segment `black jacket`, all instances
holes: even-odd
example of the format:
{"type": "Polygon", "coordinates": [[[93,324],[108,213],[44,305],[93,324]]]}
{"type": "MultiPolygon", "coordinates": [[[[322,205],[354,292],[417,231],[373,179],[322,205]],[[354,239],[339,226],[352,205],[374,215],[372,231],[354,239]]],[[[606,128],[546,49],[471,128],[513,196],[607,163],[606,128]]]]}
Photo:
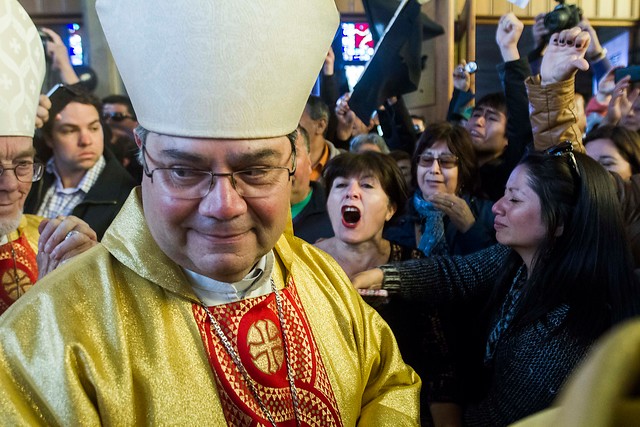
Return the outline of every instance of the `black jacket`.
{"type": "MultiPolygon", "coordinates": [[[[103,155],[106,162],[105,168],[87,194],[84,200],[74,208],[72,214],[87,222],[96,233],[100,241],[106,230],[117,214],[125,201],[136,184],[134,180],[109,150],[105,149],[103,155]]],[[[45,172],[43,178],[32,186],[31,190],[25,202],[24,213],[36,214],[48,190],[55,182],[55,175],[45,172]]]]}
{"type": "Polygon", "coordinates": [[[310,201],[304,208],[293,220],[294,235],[301,238],[309,243],[313,244],[319,239],[333,237],[334,233],[328,214],[326,206],[326,199],[323,186],[317,182],[313,181],[309,183],[313,189],[313,193],[310,201]]]}

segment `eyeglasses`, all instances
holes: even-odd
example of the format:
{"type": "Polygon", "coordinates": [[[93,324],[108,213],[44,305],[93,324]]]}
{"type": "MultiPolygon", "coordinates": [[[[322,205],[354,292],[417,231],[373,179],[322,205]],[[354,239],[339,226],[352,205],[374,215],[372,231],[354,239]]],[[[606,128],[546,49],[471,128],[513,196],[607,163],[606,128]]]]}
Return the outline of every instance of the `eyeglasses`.
{"type": "Polygon", "coordinates": [[[459,161],[458,157],[452,154],[442,154],[439,156],[435,156],[431,154],[423,154],[418,157],[418,165],[425,167],[433,167],[434,161],[438,161],[439,167],[449,169],[456,167],[459,161]]]}
{"type": "Polygon", "coordinates": [[[129,119],[134,120],[133,116],[118,112],[115,112],[111,113],[104,113],[102,118],[106,121],[111,120],[115,122],[120,122],[126,120],[124,119],[129,119]]]}
{"type": "Polygon", "coordinates": [[[229,173],[215,173],[211,171],[179,167],[167,168],[157,168],[149,170],[145,157],[149,156],[144,144],[142,150],[143,169],[146,176],[150,178],[152,183],[159,185],[174,198],[183,199],[199,199],[205,197],[214,186],[214,177],[228,177],[234,189],[241,197],[250,198],[257,198],[268,197],[285,190],[284,185],[296,172],[296,159],[295,148],[292,144],[293,170],[286,167],[258,167],[245,169],[229,173]]]}
{"type": "Polygon", "coordinates": [[[2,176],[5,172],[10,170],[13,171],[18,181],[25,183],[35,182],[41,179],[43,175],[44,171],[44,164],[37,162],[20,162],[15,166],[11,168],[0,165],[0,176],[2,176]]]}
{"type": "Polygon", "coordinates": [[[560,143],[555,146],[551,147],[544,151],[545,154],[553,156],[562,156],[567,154],[569,159],[569,164],[572,171],[576,176],[576,177],[580,178],[580,173],[575,156],[573,152],[573,146],[572,142],[567,140],[560,143]]]}

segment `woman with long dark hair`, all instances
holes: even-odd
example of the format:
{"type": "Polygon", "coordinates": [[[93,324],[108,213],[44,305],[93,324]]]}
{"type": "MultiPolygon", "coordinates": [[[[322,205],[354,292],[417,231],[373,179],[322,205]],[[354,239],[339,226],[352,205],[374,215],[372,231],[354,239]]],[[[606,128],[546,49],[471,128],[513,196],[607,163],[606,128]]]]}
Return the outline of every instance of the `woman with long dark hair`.
{"type": "MultiPolygon", "coordinates": [[[[383,266],[383,287],[391,296],[421,301],[424,305],[436,308],[445,304],[479,298],[485,301],[486,309],[481,393],[477,401],[462,402],[465,425],[506,425],[549,405],[567,376],[584,357],[595,339],[614,324],[638,313],[638,292],[632,273],[632,264],[620,208],[613,182],[608,172],[590,157],[572,152],[571,144],[567,143],[543,153],[532,153],[526,156],[512,172],[503,197],[494,205],[496,237],[501,244],[466,257],[437,257],[383,266]]],[[[361,280],[355,279],[354,286],[361,287],[361,280]]],[[[366,274],[382,274],[379,269],[366,274]]]]}

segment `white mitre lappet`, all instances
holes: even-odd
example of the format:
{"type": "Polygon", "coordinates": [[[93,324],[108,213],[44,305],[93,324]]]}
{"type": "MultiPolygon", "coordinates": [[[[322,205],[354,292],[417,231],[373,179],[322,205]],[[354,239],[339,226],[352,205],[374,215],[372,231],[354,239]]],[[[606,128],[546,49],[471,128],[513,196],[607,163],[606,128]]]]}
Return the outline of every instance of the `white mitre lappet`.
{"type": "Polygon", "coordinates": [[[45,75],[45,57],[44,50],[40,36],[30,17],[17,0],[0,0],[0,136],[22,136],[33,137],[35,129],[36,112],[38,106],[40,91],[45,75]]]}
{"type": "Polygon", "coordinates": [[[339,16],[333,0],[289,0],[267,1],[242,0],[97,0],[96,9],[109,45],[141,125],[153,132],[188,137],[246,139],[282,136],[295,130],[309,95],[320,70],[339,23],[339,16]]]}

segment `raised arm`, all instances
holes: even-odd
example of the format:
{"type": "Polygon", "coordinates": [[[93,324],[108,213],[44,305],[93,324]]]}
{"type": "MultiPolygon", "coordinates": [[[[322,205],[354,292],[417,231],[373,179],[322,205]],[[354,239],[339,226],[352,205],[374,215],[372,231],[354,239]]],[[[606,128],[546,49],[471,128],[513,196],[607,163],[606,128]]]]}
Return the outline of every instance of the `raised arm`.
{"type": "Polygon", "coordinates": [[[505,96],[508,115],[506,131],[508,144],[503,155],[505,162],[505,166],[510,172],[517,164],[531,143],[533,138],[529,114],[529,103],[524,80],[532,74],[526,58],[521,58],[517,46],[525,26],[512,12],[502,16],[496,32],[496,42],[500,50],[503,62],[496,67],[498,72],[505,96]]]}
{"type": "Polygon", "coordinates": [[[589,33],[576,27],[552,35],[546,52],[543,58],[540,75],[528,78],[526,82],[530,105],[530,116],[534,139],[535,150],[544,150],[565,140],[571,140],[574,144],[574,148],[583,152],[581,132],[577,124],[577,114],[574,101],[575,85],[575,75],[578,70],[586,70],[590,67],[584,57],[590,41],[589,33]]]}

